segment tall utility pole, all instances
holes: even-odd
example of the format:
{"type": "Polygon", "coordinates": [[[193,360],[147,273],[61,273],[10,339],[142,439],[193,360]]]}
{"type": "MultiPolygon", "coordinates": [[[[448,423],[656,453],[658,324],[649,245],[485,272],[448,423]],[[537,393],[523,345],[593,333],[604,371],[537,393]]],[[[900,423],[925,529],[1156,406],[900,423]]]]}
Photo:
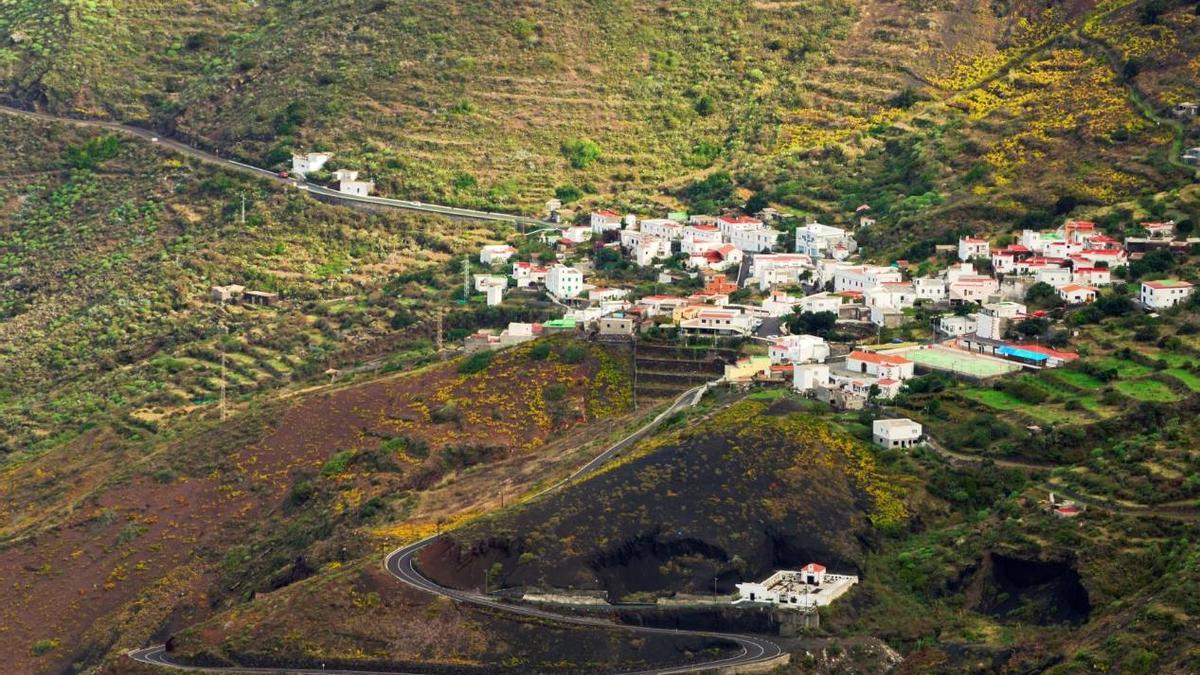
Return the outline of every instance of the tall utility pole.
{"type": "Polygon", "coordinates": [[[245,226],[245,195],[244,191],[241,195],[240,220],[241,225],[245,226]]]}
{"type": "Polygon", "coordinates": [[[226,418],[226,355],[224,345],[222,340],[221,349],[221,379],[220,402],[220,418],[223,422],[226,418]]]}

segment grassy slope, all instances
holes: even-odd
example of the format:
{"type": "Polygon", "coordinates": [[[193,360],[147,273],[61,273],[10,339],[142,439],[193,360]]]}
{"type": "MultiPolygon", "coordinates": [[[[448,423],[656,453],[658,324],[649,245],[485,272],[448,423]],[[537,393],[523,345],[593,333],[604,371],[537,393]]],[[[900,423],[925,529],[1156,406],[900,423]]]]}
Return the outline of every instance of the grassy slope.
{"type": "Polygon", "coordinates": [[[6,470],[0,491],[4,544],[0,548],[0,571],[15,584],[0,613],[4,662],[34,666],[31,650],[38,640],[60,640],[60,648],[40,662],[61,665],[75,660],[90,664],[147,641],[155,631],[183,627],[211,613],[352,561],[375,558],[380,549],[494,506],[501,483],[516,495],[579,460],[574,451],[614,432],[629,404],[627,374],[613,357],[595,346],[577,352],[561,339],[542,359],[528,348],[503,351],[481,372],[460,375],[457,362],[435,365],[408,376],[392,376],[358,385],[336,387],[254,406],[223,423],[211,415],[178,423],[171,434],[139,442],[99,429],[60,449],[6,470]]]}
{"type": "Polygon", "coordinates": [[[325,362],[352,343],[388,334],[390,319],[402,307],[419,320],[433,292],[411,293],[402,299],[381,291],[395,274],[441,263],[492,233],[477,226],[394,214],[372,215],[330,207],[258,183],[188,163],[141,142],[121,141],[112,156],[87,169],[72,168],[69,154],[99,137],[70,127],[38,124],[2,115],[0,133],[14,149],[0,164],[0,366],[8,374],[0,388],[1,449],[5,451],[48,449],[88,427],[112,422],[128,434],[152,432],[197,405],[211,405],[219,396],[221,343],[229,354],[229,396],[235,400],[323,370],[325,362]],[[281,293],[285,301],[275,308],[231,307],[223,310],[208,299],[209,286],[227,282],[281,293]],[[241,196],[246,198],[246,224],[240,224],[241,196]]]}

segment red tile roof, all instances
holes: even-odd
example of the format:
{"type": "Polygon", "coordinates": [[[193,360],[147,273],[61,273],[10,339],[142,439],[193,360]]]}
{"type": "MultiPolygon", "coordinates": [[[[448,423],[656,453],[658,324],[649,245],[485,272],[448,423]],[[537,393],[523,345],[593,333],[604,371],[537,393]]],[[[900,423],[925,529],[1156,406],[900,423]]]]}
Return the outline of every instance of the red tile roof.
{"type": "Polygon", "coordinates": [[[851,359],[871,363],[893,365],[902,365],[912,362],[907,359],[899,356],[862,351],[853,351],[847,359],[851,359]]]}
{"type": "Polygon", "coordinates": [[[801,572],[810,573],[823,573],[827,570],[825,566],[814,562],[810,562],[800,569],[801,572]]]}

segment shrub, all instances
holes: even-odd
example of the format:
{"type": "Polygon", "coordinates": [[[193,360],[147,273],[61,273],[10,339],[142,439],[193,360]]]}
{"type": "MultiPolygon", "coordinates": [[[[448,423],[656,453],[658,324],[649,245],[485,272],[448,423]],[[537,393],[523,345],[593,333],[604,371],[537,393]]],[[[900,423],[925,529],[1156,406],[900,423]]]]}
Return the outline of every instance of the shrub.
{"type": "Polygon", "coordinates": [[[600,157],[601,151],[598,144],[588,139],[572,139],[563,142],[560,149],[563,155],[572,167],[578,169],[586,168],[600,157]]]}
{"type": "Polygon", "coordinates": [[[583,361],[586,356],[586,349],[579,345],[570,345],[564,349],[562,356],[563,362],[570,364],[577,364],[583,361]]]}
{"type": "Polygon", "coordinates": [[[55,638],[56,639],[45,639],[37,641],[32,648],[32,653],[36,656],[40,657],[60,646],[60,640],[55,638]]]}
{"type": "Polygon", "coordinates": [[[529,350],[528,354],[529,358],[536,361],[541,361],[546,359],[551,352],[551,347],[549,343],[544,341],[539,341],[529,350]]]}
{"type": "Polygon", "coordinates": [[[338,475],[344,472],[354,454],[353,450],[345,450],[335,454],[329,459],[321,469],[321,475],[324,477],[330,477],[338,475]]]}
{"type": "Polygon", "coordinates": [[[458,371],[461,374],[472,374],[480,372],[486,369],[490,364],[494,356],[494,352],[490,351],[484,351],[473,354],[469,357],[459,366],[458,371]]]}
{"type": "Polygon", "coordinates": [[[583,191],[572,185],[562,185],[555,188],[555,197],[565,204],[579,200],[583,195],[583,191]]]}

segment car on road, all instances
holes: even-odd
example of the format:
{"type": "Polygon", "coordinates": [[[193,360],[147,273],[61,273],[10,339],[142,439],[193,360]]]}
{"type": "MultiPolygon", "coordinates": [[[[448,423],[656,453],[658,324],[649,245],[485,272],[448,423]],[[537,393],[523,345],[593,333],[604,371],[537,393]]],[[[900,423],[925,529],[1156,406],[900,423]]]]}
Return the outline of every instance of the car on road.
{"type": "Polygon", "coordinates": [[[158,141],[159,143],[159,138],[156,136],[150,138],[151,142],[157,143],[158,141]]]}
{"type": "Polygon", "coordinates": [[[288,178],[289,176],[289,172],[285,170],[283,170],[278,173],[278,177],[284,178],[288,178]]]}

